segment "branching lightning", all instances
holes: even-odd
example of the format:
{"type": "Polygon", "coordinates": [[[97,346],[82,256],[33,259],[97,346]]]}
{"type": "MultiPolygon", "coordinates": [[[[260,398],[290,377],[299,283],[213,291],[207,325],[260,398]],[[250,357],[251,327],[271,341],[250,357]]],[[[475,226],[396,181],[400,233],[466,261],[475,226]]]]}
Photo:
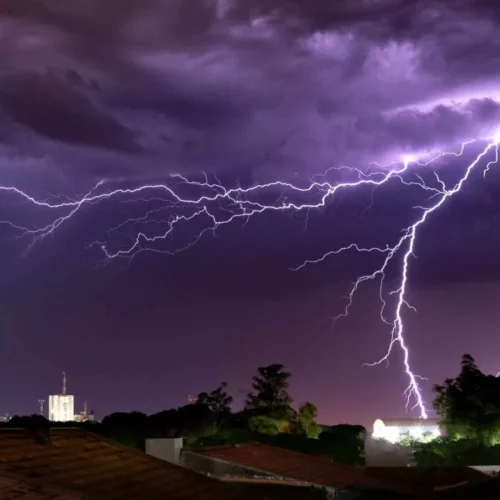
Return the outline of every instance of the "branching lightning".
{"type": "Polygon", "coordinates": [[[330,251],[314,259],[308,260],[295,267],[292,271],[299,271],[312,264],[318,264],[343,252],[369,253],[380,256],[381,264],[370,273],[358,276],[349,292],[345,308],[334,320],[338,320],[348,315],[357,291],[364,283],[374,281],[379,282],[380,319],[390,327],[390,340],[384,356],[370,366],[387,361],[395,347],[399,347],[403,356],[403,367],[408,380],[405,396],[407,409],[418,409],[421,418],[427,418],[428,414],[420,385],[422,378],[413,371],[404,326],[404,309],[412,307],[407,298],[411,260],[422,228],[447,201],[461,191],[474,169],[481,169],[484,176],[499,159],[500,132],[491,137],[464,142],[458,151],[440,152],[420,158],[416,156],[407,156],[388,165],[371,163],[366,171],[350,167],[339,167],[351,178],[346,181],[331,183],[326,180],[329,172],[311,179],[303,185],[279,181],[245,187],[225,187],[216,177],[214,183],[206,176],[201,180],[192,180],[180,175],[172,175],[167,183],[145,184],[130,188],[110,188],[106,182],[100,182],[80,198],[52,197],[54,201],[37,199],[24,191],[15,187],[0,185],[0,193],[13,199],[19,198],[47,219],[47,223],[31,227],[9,220],[0,221],[17,239],[28,238],[27,250],[77,217],[81,211],[109,202],[145,207],[141,216],[128,218],[107,229],[105,239],[91,243],[88,247],[98,247],[107,261],[119,258],[132,259],[141,252],[148,251],[172,254],[185,250],[199,241],[207,232],[215,233],[219,227],[241,220],[244,224],[251,218],[267,212],[308,213],[312,210],[326,208],[338,191],[356,190],[363,186],[375,189],[392,182],[421,190],[426,196],[424,205],[414,207],[417,217],[393,242],[380,247],[363,247],[355,243],[330,251]],[[462,157],[471,145],[483,147],[452,186],[447,186],[435,170],[432,184],[425,182],[422,173],[447,156],[462,157]],[[193,238],[179,245],[172,245],[171,239],[179,228],[196,222],[193,238]],[[388,267],[393,262],[400,262],[396,287],[386,292],[386,279],[388,267]],[[395,304],[389,314],[388,296],[394,297],[395,304]],[[127,238],[127,244],[114,242],[118,235],[127,238]]]}

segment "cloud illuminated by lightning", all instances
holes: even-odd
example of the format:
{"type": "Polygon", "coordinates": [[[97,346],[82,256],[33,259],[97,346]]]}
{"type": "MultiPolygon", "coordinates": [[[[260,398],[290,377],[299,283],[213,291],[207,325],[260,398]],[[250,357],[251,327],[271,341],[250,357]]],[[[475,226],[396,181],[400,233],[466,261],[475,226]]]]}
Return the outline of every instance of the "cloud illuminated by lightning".
{"type": "Polygon", "coordinates": [[[382,256],[381,264],[370,273],[357,278],[348,294],[346,308],[334,320],[347,316],[357,291],[365,282],[378,280],[381,305],[380,319],[390,327],[391,335],[385,355],[373,365],[387,361],[395,346],[399,347],[403,355],[403,367],[409,383],[405,392],[407,408],[418,409],[421,418],[427,418],[428,414],[420,385],[421,378],[411,368],[410,351],[404,333],[403,313],[405,308],[412,308],[407,299],[410,264],[422,228],[428,221],[449,199],[458,194],[475,169],[481,169],[485,176],[492,165],[498,162],[500,129],[490,137],[464,142],[458,151],[441,152],[421,158],[415,155],[407,155],[389,165],[371,164],[368,170],[346,167],[338,168],[347,171],[351,179],[341,182],[331,183],[326,180],[327,174],[315,177],[302,185],[279,181],[245,187],[226,187],[216,179],[214,183],[205,176],[203,180],[192,180],[180,175],[171,175],[168,183],[146,184],[131,188],[110,189],[106,183],[100,182],[84,195],[75,199],[66,197],[52,198],[58,201],[40,200],[15,187],[0,185],[0,192],[6,196],[19,197],[44,214],[54,214],[47,223],[34,227],[27,227],[9,220],[0,221],[16,234],[16,238],[30,238],[28,249],[72,220],[84,209],[106,202],[138,204],[147,208],[141,216],[126,219],[107,230],[107,240],[93,242],[90,246],[99,248],[107,261],[119,258],[132,259],[141,252],[148,251],[175,254],[197,243],[207,231],[213,233],[220,227],[239,220],[246,222],[251,218],[267,212],[301,212],[326,207],[338,191],[356,190],[363,185],[374,189],[392,182],[420,189],[427,194],[425,205],[414,207],[418,215],[393,243],[380,247],[362,247],[355,243],[330,251],[312,260],[307,260],[292,270],[298,271],[312,264],[318,264],[343,252],[371,253],[382,256]],[[419,172],[432,166],[445,156],[462,157],[469,145],[484,145],[453,186],[447,186],[435,171],[432,185],[425,182],[419,172]],[[395,305],[388,314],[385,287],[385,280],[388,267],[395,259],[401,259],[396,287],[387,293],[395,298],[395,305]],[[172,247],[168,245],[177,229],[196,221],[198,225],[194,235],[187,243],[172,247]],[[126,245],[114,243],[116,235],[133,235],[126,245]]]}

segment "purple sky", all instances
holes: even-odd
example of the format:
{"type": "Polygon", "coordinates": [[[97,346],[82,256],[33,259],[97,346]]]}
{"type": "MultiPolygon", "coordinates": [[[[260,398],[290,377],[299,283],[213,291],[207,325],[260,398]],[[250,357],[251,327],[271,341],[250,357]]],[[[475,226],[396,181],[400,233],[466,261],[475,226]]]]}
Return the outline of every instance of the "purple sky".
{"type": "MultiPolygon", "coordinates": [[[[303,179],[346,164],[365,169],[371,161],[388,162],[404,154],[456,148],[461,141],[490,134],[500,126],[499,11],[495,1],[430,2],[393,0],[306,1],[276,0],[81,0],[48,2],[8,0],[0,5],[0,184],[16,186],[40,200],[86,192],[103,178],[112,187],[162,181],[175,172],[194,178],[204,171],[231,185],[303,179]]],[[[396,349],[389,367],[361,367],[383,356],[391,329],[380,321],[377,283],[366,284],[348,316],[332,326],[327,319],[341,312],[351,282],[372,269],[373,259],[347,254],[294,274],[288,268],[352,241],[371,246],[394,241],[414,214],[413,205],[423,201],[395,185],[379,190],[342,193],[324,210],[307,214],[264,214],[247,223],[224,226],[215,237],[206,234],[197,245],[175,256],[143,252],[130,263],[119,261],[101,267],[99,252],[87,245],[106,236],[108,229],[143,210],[140,200],[132,205],[113,200],[88,207],[22,256],[30,240],[13,240],[17,233],[7,224],[0,225],[0,379],[0,413],[28,413],[37,411],[37,400],[59,389],[62,370],[67,371],[69,391],[76,395],[79,409],[85,398],[100,416],[115,410],[155,411],[182,404],[187,395],[214,388],[226,379],[237,401],[259,365],[281,361],[293,374],[291,390],[297,403],[309,400],[318,405],[321,422],[369,423],[377,416],[397,417],[405,413],[402,394],[407,382],[401,370],[401,354],[396,349]]],[[[404,312],[414,371],[430,379],[421,386],[430,408],[432,384],[456,373],[462,353],[471,353],[484,371],[500,371],[498,330],[500,177],[494,167],[486,177],[475,176],[461,194],[431,219],[419,238],[410,272],[409,298],[419,313],[404,312]]],[[[11,193],[0,193],[0,218],[27,227],[46,224],[45,215],[11,193]]],[[[465,162],[447,160],[439,167],[444,179],[463,171],[465,162]]],[[[135,237],[135,229],[126,229],[123,238],[135,237]]]]}

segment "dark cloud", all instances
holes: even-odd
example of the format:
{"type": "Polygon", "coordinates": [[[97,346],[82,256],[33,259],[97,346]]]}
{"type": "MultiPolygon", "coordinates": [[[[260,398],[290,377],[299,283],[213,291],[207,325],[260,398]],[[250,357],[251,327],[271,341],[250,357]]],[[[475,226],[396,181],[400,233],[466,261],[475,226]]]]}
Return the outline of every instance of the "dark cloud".
{"type": "Polygon", "coordinates": [[[161,114],[166,118],[188,127],[207,129],[211,127],[224,126],[229,127],[234,125],[242,119],[247,118],[248,106],[246,102],[238,102],[231,96],[232,90],[228,89],[225,93],[219,89],[212,90],[189,82],[170,82],[162,81],[157,78],[153,78],[148,81],[144,79],[136,82],[134,86],[128,85],[121,89],[117,88],[115,94],[109,97],[109,102],[115,105],[132,110],[145,111],[161,114]]]}
{"type": "MultiPolygon", "coordinates": [[[[54,78],[35,74],[25,74],[4,81],[2,87],[2,109],[13,121],[28,128],[37,134],[51,139],[81,146],[88,146],[114,149],[133,153],[139,151],[130,130],[120,124],[116,119],[100,110],[94,105],[90,99],[54,78]]],[[[71,73],[74,79],[77,73],[71,73]]]]}
{"type": "MultiPolygon", "coordinates": [[[[334,2],[282,0],[169,0],[109,0],[78,0],[72,3],[27,1],[22,3],[8,0],[0,5],[0,56],[5,62],[3,107],[13,124],[7,143],[26,143],[21,125],[41,136],[64,143],[65,151],[49,148],[54,164],[67,163],[69,146],[78,147],[78,169],[95,171],[95,157],[85,146],[119,151],[121,155],[104,161],[110,173],[136,171],[137,176],[180,170],[253,170],[258,177],[318,172],[336,163],[363,163],[407,149],[423,151],[488,132],[497,119],[496,70],[499,51],[494,36],[498,27],[494,4],[485,1],[435,2],[396,0],[334,2]]],[[[39,153],[44,142],[34,141],[39,153]]]]}

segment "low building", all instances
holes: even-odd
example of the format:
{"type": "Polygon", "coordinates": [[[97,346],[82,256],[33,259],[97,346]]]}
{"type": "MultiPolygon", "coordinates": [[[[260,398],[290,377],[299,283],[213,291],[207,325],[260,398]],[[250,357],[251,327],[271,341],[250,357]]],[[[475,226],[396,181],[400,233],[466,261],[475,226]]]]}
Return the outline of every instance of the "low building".
{"type": "Polygon", "coordinates": [[[73,421],[78,423],[89,422],[96,422],[95,417],[95,415],[91,413],[87,414],[83,412],[82,413],[76,414],[74,415],[74,419],[73,421]]]}
{"type": "Polygon", "coordinates": [[[96,422],[95,416],[93,411],[92,410],[88,411],[88,407],[87,402],[86,400],[84,403],[83,411],[79,413],[74,415],[74,421],[77,422],[81,423],[86,422],[96,422]]]}
{"type": "Polygon", "coordinates": [[[395,444],[407,439],[411,441],[417,441],[428,440],[441,436],[441,431],[438,419],[376,419],[373,425],[372,439],[382,439],[395,444]]]}

